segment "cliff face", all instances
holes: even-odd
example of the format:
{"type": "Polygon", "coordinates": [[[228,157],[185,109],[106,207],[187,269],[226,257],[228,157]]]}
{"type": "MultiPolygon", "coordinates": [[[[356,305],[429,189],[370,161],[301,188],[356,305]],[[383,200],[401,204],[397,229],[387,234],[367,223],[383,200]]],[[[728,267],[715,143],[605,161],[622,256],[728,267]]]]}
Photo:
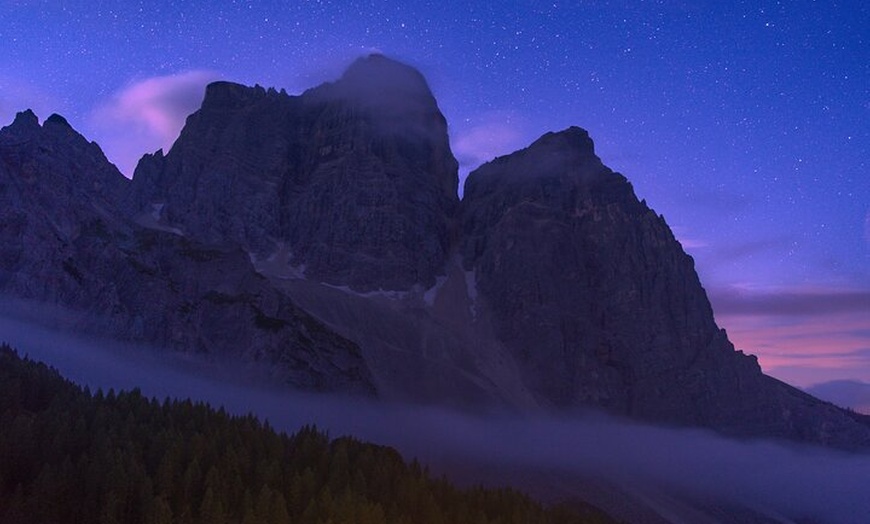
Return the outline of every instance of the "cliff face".
{"type": "MultiPolygon", "coordinates": [[[[490,308],[498,334],[530,373],[536,391],[556,405],[596,404],[629,414],[651,414],[656,411],[668,412],[672,395],[694,400],[710,386],[702,371],[737,366],[757,370],[755,363],[735,353],[713,322],[712,310],[693,268],[693,261],[683,252],[662,218],[638,201],[625,177],[608,170],[594,154],[591,140],[583,129],[571,128],[560,133],[548,133],[526,149],[484,165],[468,178],[463,206],[463,264],[475,274],[480,295],[490,308]]],[[[679,411],[684,416],[699,410],[681,404],[679,411]]]]}
{"type": "Polygon", "coordinates": [[[66,308],[68,327],[195,353],[219,354],[266,364],[284,381],[304,388],[372,394],[395,400],[537,409],[590,407],[643,420],[704,427],[736,435],[780,437],[845,447],[870,447],[870,428],[866,421],[762,375],[755,359],[736,351],[717,325],[692,263],[663,220],[635,196],[628,181],[602,164],[587,133],[578,127],[547,134],[523,150],[485,164],[468,177],[462,203],[456,198],[457,166],[448,144],[446,124],[423,77],[416,70],[377,55],[356,61],[340,79],[295,96],[222,82],[209,85],[202,108],[191,116],[172,150],[143,157],[131,182],[123,178],[98,149],[53,115],[41,127],[33,113],[23,113],[0,133],[0,288],[7,296],[66,308]]]}
{"type": "Polygon", "coordinates": [[[74,330],[206,355],[216,355],[269,365],[277,378],[314,389],[372,393],[369,373],[356,345],[332,332],[271,287],[266,279],[255,272],[246,253],[237,248],[208,246],[169,232],[146,229],[126,220],[119,206],[128,181],[106,160],[98,146],[83,139],[60,117],[52,116],[40,127],[35,115],[26,111],[0,133],[0,292],[17,301],[15,314],[27,314],[74,330]]]}
{"type": "Polygon", "coordinates": [[[755,358],[736,351],[724,331],[716,326],[709,301],[695,271],[693,260],[684,252],[663,219],[637,199],[628,180],[604,166],[594,152],[593,143],[584,129],[570,128],[558,133],[548,133],[527,148],[484,165],[469,176],[462,205],[461,251],[464,268],[475,276],[479,306],[491,320],[496,337],[517,362],[526,384],[536,397],[554,406],[591,406],[645,420],[715,428],[732,434],[753,435],[762,427],[768,436],[800,435],[806,440],[870,443],[868,427],[854,424],[853,417],[762,374],[755,358]]]}
{"type": "Polygon", "coordinates": [[[449,148],[446,123],[423,77],[412,68],[376,55],[356,61],[337,82],[321,86],[296,97],[257,87],[252,88],[221,82],[209,85],[202,108],[190,116],[182,134],[169,153],[146,156],[138,166],[133,181],[131,200],[137,212],[149,212],[155,205],[162,210],[162,220],[205,242],[237,244],[263,259],[280,252],[289,252],[289,265],[303,269],[310,278],[363,291],[407,289],[417,284],[429,287],[446,260],[450,220],[456,206],[457,164],[449,148]]]}

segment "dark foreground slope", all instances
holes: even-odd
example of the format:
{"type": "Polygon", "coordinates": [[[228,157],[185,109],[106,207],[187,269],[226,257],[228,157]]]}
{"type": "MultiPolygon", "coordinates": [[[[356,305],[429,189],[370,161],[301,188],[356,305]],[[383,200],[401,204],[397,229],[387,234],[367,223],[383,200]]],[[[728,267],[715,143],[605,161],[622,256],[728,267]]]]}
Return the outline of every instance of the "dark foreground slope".
{"type": "Polygon", "coordinates": [[[308,426],[292,436],[278,433],[252,416],[236,417],[190,401],[163,401],[144,398],[136,391],[94,395],[67,381],[45,365],[20,359],[10,347],[0,345],[0,523],[15,524],[43,522],[72,524],[102,522],[135,523],[316,523],[323,522],[373,524],[386,522],[427,523],[601,523],[614,522],[600,512],[545,508],[512,490],[457,490],[445,480],[433,480],[418,463],[406,464],[394,450],[345,438],[334,440],[308,426]]]}

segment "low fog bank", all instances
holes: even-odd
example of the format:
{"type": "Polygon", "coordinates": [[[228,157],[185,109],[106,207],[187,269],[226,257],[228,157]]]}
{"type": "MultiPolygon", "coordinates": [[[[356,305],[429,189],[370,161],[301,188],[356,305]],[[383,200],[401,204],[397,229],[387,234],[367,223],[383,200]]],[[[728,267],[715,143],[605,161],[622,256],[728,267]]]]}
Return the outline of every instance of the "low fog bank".
{"type": "Polygon", "coordinates": [[[245,384],[243,374],[233,374],[214,363],[201,362],[174,354],[70,336],[18,321],[0,318],[0,341],[9,343],[23,355],[48,363],[75,382],[95,388],[140,389],[147,396],[200,399],[238,414],[251,412],[268,419],[275,428],[292,432],[304,424],[315,424],[335,437],[346,434],[399,449],[408,458],[417,457],[437,470],[451,473],[456,465],[468,481],[493,481],[493,472],[504,471],[514,483],[539,494],[548,490],[532,478],[560,478],[563,495],[570,495],[573,489],[564,486],[565,481],[601,479],[632,493],[667,492],[694,499],[747,507],[780,520],[811,518],[834,524],[866,523],[870,510],[870,454],[850,454],[817,448],[765,441],[736,441],[706,431],[653,427],[588,413],[553,415],[480,414],[462,413],[441,408],[391,404],[334,396],[309,394],[245,384]]]}

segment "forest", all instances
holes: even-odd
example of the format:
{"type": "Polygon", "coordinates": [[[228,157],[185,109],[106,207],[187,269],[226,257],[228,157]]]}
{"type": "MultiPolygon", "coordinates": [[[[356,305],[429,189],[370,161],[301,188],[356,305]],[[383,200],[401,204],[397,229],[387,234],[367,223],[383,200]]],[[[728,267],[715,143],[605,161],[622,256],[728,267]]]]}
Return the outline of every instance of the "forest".
{"type": "Polygon", "coordinates": [[[333,439],[315,427],[302,427],[293,435],[279,432],[252,415],[238,416],[189,400],[159,400],[143,396],[139,390],[95,392],[64,379],[54,368],[19,356],[13,347],[0,345],[0,522],[7,524],[266,524],[352,524],[408,523],[412,524],[485,523],[489,524],[572,523],[608,523],[615,522],[597,509],[578,503],[546,507],[513,489],[457,488],[444,478],[437,478],[416,461],[407,462],[393,449],[345,437],[333,439]]]}

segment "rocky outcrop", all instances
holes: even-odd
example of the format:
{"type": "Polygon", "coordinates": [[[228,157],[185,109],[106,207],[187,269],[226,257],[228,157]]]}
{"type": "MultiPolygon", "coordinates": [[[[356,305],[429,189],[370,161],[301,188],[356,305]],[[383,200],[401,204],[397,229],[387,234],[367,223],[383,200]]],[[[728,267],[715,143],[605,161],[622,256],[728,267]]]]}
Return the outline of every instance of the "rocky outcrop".
{"type": "Polygon", "coordinates": [[[475,276],[479,307],[492,322],[497,337],[517,361],[527,385],[543,402],[560,407],[590,406],[603,408],[610,412],[646,420],[709,427],[733,434],[756,435],[760,427],[769,436],[801,435],[801,439],[845,445],[859,441],[870,446],[870,427],[854,425],[853,417],[763,375],[755,359],[737,351],[714,322],[712,309],[695,271],[692,259],[684,252],[663,219],[637,199],[627,179],[605,167],[594,153],[593,144],[585,130],[574,127],[558,133],[547,133],[528,148],[487,163],[469,176],[462,205],[462,250],[464,267],[475,276]]]}
{"type": "MultiPolygon", "coordinates": [[[[523,362],[536,391],[555,405],[593,404],[629,414],[641,414],[673,404],[673,411],[686,417],[684,399],[695,396],[708,385],[706,380],[687,371],[699,360],[731,359],[736,363],[742,360],[715,326],[710,305],[698,281],[691,258],[684,254],[662,219],[637,199],[625,178],[607,169],[594,154],[591,140],[583,129],[571,128],[563,132],[547,134],[526,149],[484,165],[468,178],[463,205],[463,264],[476,275],[477,288],[495,320],[497,332],[523,362]],[[662,389],[661,376],[670,376],[672,388],[662,389]],[[676,394],[681,402],[668,402],[668,394],[676,394]]],[[[758,369],[754,363],[747,361],[745,369],[758,369]]]]}
{"type": "Polygon", "coordinates": [[[208,85],[202,108],[190,116],[177,142],[165,157],[160,153],[144,157],[135,171],[130,199],[136,213],[150,213],[155,206],[160,209],[162,222],[204,242],[237,244],[261,259],[283,249],[291,252],[289,264],[301,268],[312,279],[361,290],[406,290],[416,285],[431,286],[445,262],[449,246],[450,221],[456,206],[457,164],[449,148],[446,123],[423,77],[416,70],[376,54],[356,61],[339,80],[294,97],[274,91],[221,82],[208,85]]]}
{"type": "Polygon", "coordinates": [[[36,309],[30,313],[44,322],[54,322],[70,329],[194,353],[268,364],[275,378],[311,389],[372,393],[370,374],[356,344],[332,332],[269,285],[267,280],[254,271],[247,254],[240,249],[208,246],[172,233],[146,229],[126,220],[118,207],[128,181],[107,161],[96,144],[87,142],[59,116],[52,116],[41,126],[30,111],[19,114],[14,123],[0,132],[0,291],[20,302],[16,314],[31,303],[36,309]]]}

